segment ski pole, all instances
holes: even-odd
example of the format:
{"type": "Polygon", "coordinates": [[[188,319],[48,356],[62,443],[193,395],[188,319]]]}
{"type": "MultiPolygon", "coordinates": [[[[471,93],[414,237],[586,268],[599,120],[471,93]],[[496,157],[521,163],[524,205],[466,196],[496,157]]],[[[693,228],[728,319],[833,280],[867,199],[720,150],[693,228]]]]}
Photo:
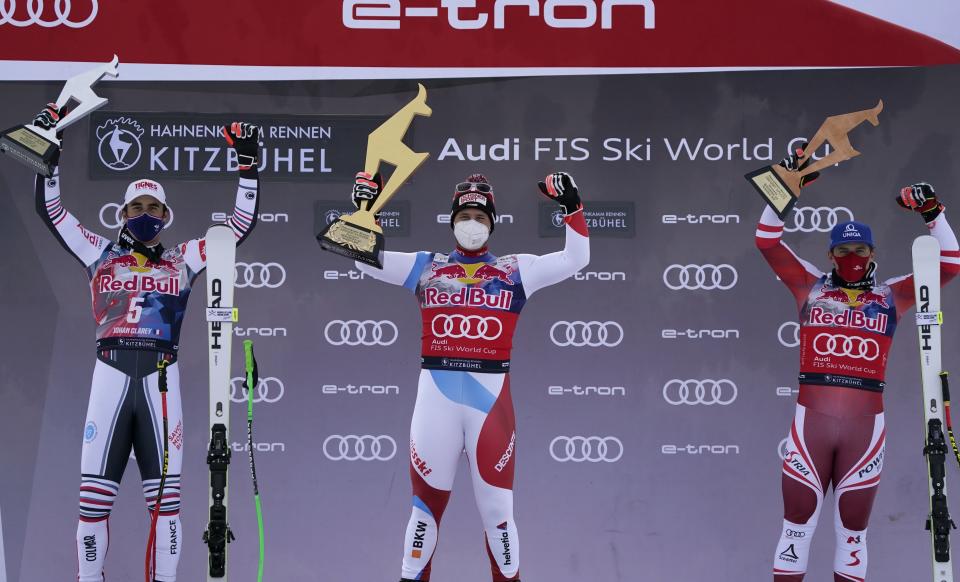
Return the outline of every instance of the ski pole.
{"type": "Polygon", "coordinates": [[[244,340],[247,399],[247,425],[249,462],[252,476],[254,497],[258,527],[258,538],[259,548],[257,581],[262,582],[265,551],[265,541],[261,500],[259,494],[258,482],[255,465],[254,456],[253,425],[253,394],[259,383],[258,369],[253,350],[253,340],[244,340]]]}
{"type": "Polygon", "coordinates": [[[950,398],[948,383],[948,372],[942,370],[939,375],[941,381],[941,385],[944,404],[944,412],[949,438],[955,457],[960,465],[960,449],[957,444],[952,425],[950,398]]]}
{"type": "Polygon", "coordinates": [[[145,582],[153,582],[156,566],[156,531],[168,468],[169,456],[169,447],[167,400],[167,376],[166,369],[169,364],[168,360],[162,358],[157,363],[158,373],[158,387],[161,397],[162,421],[162,428],[164,437],[163,454],[161,469],[161,475],[156,497],[155,496],[145,559],[145,582]]]}

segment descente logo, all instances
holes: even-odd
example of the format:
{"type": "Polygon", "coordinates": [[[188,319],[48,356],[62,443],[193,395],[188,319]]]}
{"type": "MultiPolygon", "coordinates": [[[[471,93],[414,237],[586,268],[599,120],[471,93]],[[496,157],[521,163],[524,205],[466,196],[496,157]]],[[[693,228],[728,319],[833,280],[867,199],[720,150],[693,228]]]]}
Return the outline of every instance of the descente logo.
{"type": "MultiPolygon", "coordinates": [[[[597,23],[599,13],[600,29],[612,29],[614,24],[614,6],[619,19],[631,18],[624,8],[643,8],[643,29],[655,29],[655,0],[495,0],[493,4],[492,21],[494,29],[507,29],[507,8],[510,7],[510,24],[519,23],[525,8],[527,17],[541,17],[548,27],[561,29],[570,28],[576,29],[593,28],[597,23]]],[[[478,0],[439,0],[440,6],[405,6],[406,0],[343,0],[342,20],[345,27],[356,29],[401,29],[401,18],[439,18],[441,9],[446,11],[446,18],[450,27],[460,30],[473,30],[487,28],[490,23],[490,13],[478,8],[478,0]]]]}

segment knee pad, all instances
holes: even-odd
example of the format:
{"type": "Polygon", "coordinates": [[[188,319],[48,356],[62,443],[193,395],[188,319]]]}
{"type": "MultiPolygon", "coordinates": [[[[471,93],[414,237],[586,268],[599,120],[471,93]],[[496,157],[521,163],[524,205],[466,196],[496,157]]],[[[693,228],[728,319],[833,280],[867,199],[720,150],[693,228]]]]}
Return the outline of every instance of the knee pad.
{"type": "MultiPolygon", "coordinates": [[[[160,504],[160,510],[161,514],[166,516],[179,514],[180,508],[180,475],[171,475],[166,477],[163,488],[160,504]]],[[[154,508],[159,493],[160,479],[148,479],[143,482],[143,492],[148,511],[153,512],[154,508]]]]}
{"type": "Polygon", "coordinates": [[[775,552],[773,569],[774,575],[802,574],[806,572],[812,538],[817,525],[816,514],[805,524],[797,524],[784,519],[782,533],[775,552]]]}
{"type": "Polygon", "coordinates": [[[834,564],[834,572],[842,579],[848,579],[854,582],[865,579],[866,570],[868,561],[866,541],[867,530],[850,530],[837,525],[836,530],[837,540],[834,564]]]}
{"type": "Polygon", "coordinates": [[[79,498],[79,513],[81,521],[92,522],[108,519],[119,489],[119,483],[98,477],[84,476],[81,483],[79,498]]]}

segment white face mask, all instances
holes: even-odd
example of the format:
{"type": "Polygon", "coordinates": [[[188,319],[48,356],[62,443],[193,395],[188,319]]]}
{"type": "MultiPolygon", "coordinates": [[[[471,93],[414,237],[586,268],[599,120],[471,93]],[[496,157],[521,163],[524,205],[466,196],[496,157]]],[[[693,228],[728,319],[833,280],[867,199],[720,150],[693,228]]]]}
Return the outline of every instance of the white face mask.
{"type": "Polygon", "coordinates": [[[490,233],[488,227],[473,219],[457,222],[454,224],[454,234],[460,246],[465,249],[473,251],[482,248],[487,241],[490,233]]]}

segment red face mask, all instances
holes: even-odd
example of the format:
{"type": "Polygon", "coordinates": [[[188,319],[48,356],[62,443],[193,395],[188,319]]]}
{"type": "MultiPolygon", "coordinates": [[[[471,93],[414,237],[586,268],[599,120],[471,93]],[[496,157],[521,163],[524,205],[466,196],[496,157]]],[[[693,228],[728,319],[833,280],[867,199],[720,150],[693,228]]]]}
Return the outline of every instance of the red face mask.
{"type": "Polygon", "coordinates": [[[842,279],[848,282],[853,283],[860,281],[866,275],[870,261],[870,256],[862,257],[854,253],[850,253],[841,257],[834,256],[837,267],[837,272],[842,279]]]}

